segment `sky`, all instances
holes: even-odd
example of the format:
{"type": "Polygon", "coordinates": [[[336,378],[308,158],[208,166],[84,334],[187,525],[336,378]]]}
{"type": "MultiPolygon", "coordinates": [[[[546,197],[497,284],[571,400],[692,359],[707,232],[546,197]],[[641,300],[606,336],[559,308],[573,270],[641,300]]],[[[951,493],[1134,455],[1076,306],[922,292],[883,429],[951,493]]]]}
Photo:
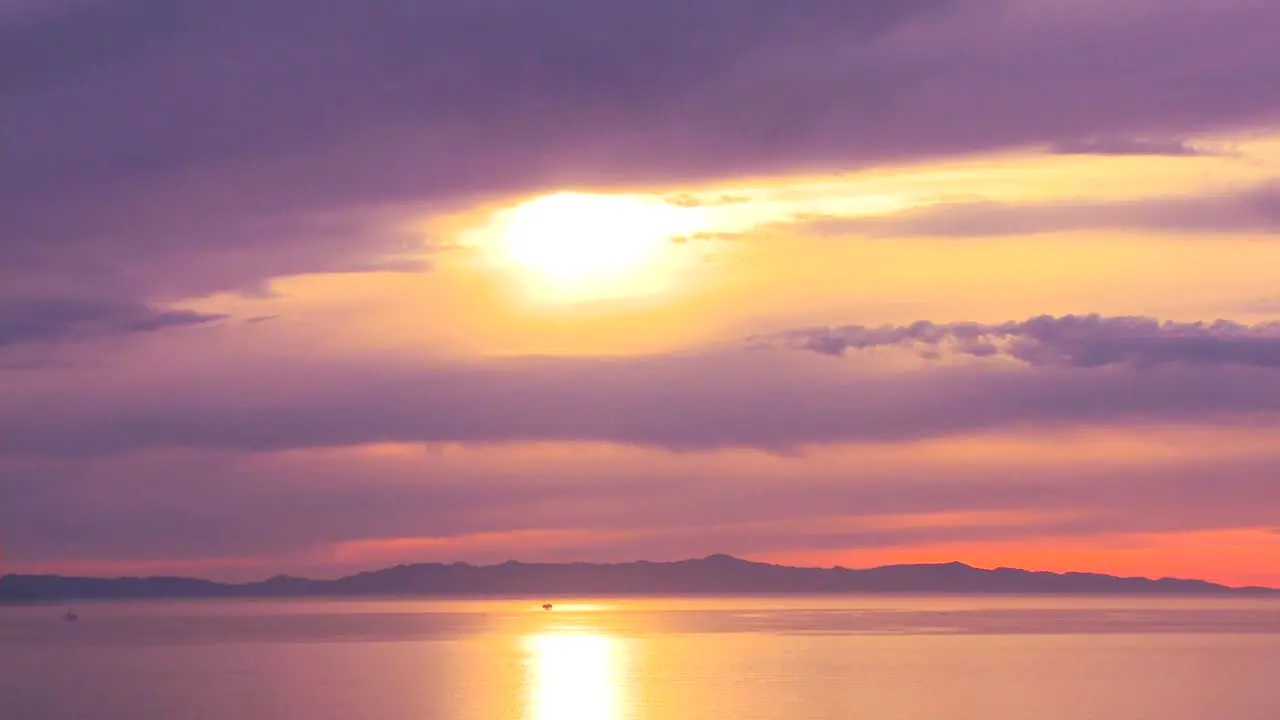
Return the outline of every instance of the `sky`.
{"type": "Polygon", "coordinates": [[[1271,0],[541,0],[466,0],[371,4],[329,0],[0,0],[0,573],[176,574],[245,581],[284,572],[322,577],[405,562],[674,560],[720,553],[785,564],[860,567],[902,562],[948,562],[1280,585],[1280,100],[1279,4],[1271,0]]]}

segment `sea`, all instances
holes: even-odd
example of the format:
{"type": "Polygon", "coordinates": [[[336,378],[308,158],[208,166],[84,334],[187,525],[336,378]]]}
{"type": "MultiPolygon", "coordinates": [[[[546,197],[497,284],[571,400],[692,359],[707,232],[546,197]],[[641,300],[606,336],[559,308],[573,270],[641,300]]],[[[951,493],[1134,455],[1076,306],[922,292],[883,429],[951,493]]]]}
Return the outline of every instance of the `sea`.
{"type": "Polygon", "coordinates": [[[313,600],[104,602],[0,607],[0,720],[1155,720],[1280,720],[1280,597],[905,597],[809,596],[787,597],[518,598],[427,600],[313,600]]]}

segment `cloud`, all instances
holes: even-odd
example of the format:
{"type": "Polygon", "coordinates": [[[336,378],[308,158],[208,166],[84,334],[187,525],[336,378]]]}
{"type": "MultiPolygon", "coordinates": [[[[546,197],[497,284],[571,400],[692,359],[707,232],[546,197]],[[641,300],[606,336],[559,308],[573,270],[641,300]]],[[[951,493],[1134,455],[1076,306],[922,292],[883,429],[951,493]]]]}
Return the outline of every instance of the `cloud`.
{"type": "Polygon", "coordinates": [[[570,0],[528,6],[452,1],[355,13],[346,2],[238,1],[195,6],[148,0],[114,0],[0,26],[1,101],[20,110],[5,127],[10,143],[0,189],[9,200],[0,219],[0,246],[15,276],[47,281],[48,276],[176,295],[242,288],[273,276],[368,264],[404,241],[393,224],[484,193],[508,192],[656,173],[627,167],[670,140],[648,137],[638,155],[619,154],[631,134],[757,53],[786,52],[802,39],[865,45],[904,21],[944,3],[940,0],[904,5],[863,0],[808,13],[768,0],[708,3],[700,10],[672,0],[607,4],[570,0]],[[146,258],[141,266],[113,262],[119,256],[146,258]]]}
{"type": "MultiPolygon", "coordinates": [[[[971,355],[993,352],[1007,357],[966,364],[939,363],[891,373],[871,363],[835,362],[815,353],[737,351],[638,358],[514,358],[461,364],[376,358],[271,360],[270,352],[222,360],[210,353],[200,368],[169,368],[161,358],[58,383],[11,387],[0,415],[0,454],[87,457],[169,447],[206,448],[257,452],[377,443],[595,441],[681,450],[746,447],[786,452],[809,445],[912,440],[1023,426],[1119,425],[1195,421],[1268,425],[1280,418],[1280,374],[1275,371],[1275,341],[1260,330],[1239,330],[1211,325],[1200,331],[1134,329],[1125,321],[1043,320],[1010,325],[1005,345],[981,336],[993,328],[922,325],[920,330],[890,329],[891,336],[862,340],[855,329],[838,341],[898,345],[914,333],[938,339],[940,351],[949,351],[946,338],[971,355]]],[[[809,335],[792,335],[786,341],[803,347],[809,335]]]]}
{"type": "Polygon", "coordinates": [[[1070,155],[1143,156],[1192,157],[1219,154],[1193,145],[1185,139],[1168,139],[1129,137],[1092,137],[1057,141],[1049,145],[1049,152],[1053,154],[1070,155]]]}
{"type": "Polygon", "coordinates": [[[224,319],[223,315],[200,313],[188,310],[168,310],[137,304],[104,304],[95,300],[67,297],[45,298],[8,298],[0,303],[0,347],[38,343],[50,343],[100,337],[152,332],[173,328],[206,324],[224,319]]]}
{"type": "MultiPolygon", "coordinates": [[[[1266,513],[1277,501],[1275,444],[1266,441],[1280,429],[1280,375],[1261,350],[1235,365],[1241,337],[1270,337],[1265,328],[1086,317],[976,326],[1012,333],[997,348],[1026,343],[1018,363],[997,360],[884,371],[849,350],[843,363],[812,352],[722,352],[631,358],[516,358],[460,364],[391,358],[385,353],[339,359],[276,352],[268,343],[247,356],[230,349],[241,324],[224,324],[199,363],[175,363],[163,345],[189,341],[162,335],[124,363],[103,362],[88,373],[73,368],[0,386],[0,523],[5,529],[6,562],[185,560],[247,556],[295,573],[326,562],[330,544],[384,538],[465,538],[488,533],[559,530],[582,534],[583,543],[536,549],[514,540],[465,559],[625,559],[707,553],[895,547],[947,542],[1274,524],[1266,513]],[[888,522],[895,515],[974,511],[1027,514],[1026,522],[888,522]],[[1045,433],[1034,451],[1011,446],[1030,427],[1045,433]],[[1223,344],[1179,363],[1186,341],[1223,344]],[[1203,433],[1164,437],[1164,425],[1197,424],[1203,433]],[[621,536],[603,544],[592,539],[599,531],[621,536]]],[[[972,333],[956,323],[889,328],[870,346],[914,348],[921,337],[945,350],[972,333]]],[[[434,559],[459,560],[456,546],[444,542],[434,559]]]]}
{"type": "Polygon", "coordinates": [[[1125,201],[1076,201],[1017,204],[991,201],[939,203],[890,215],[852,218],[828,217],[799,221],[800,228],[821,234],[855,233],[875,237],[987,237],[1104,229],[1157,231],[1167,233],[1280,233],[1280,186],[1272,183],[1242,192],[1195,196],[1174,196],[1125,201]]]}
{"type": "Polygon", "coordinates": [[[1004,357],[1035,366],[1090,368],[1122,364],[1141,368],[1172,363],[1192,365],[1238,365],[1265,368],[1280,368],[1280,322],[1248,326],[1225,320],[1210,322],[1173,322],[1141,317],[1102,317],[1096,314],[1085,316],[1042,316],[1023,321],[989,324],[963,322],[940,324],[925,321],[903,326],[866,327],[857,325],[796,330],[751,340],[755,343],[775,343],[839,357],[849,352],[889,348],[909,348],[933,358],[945,353],[982,357],[1004,357]]]}
{"type": "Polygon", "coordinates": [[[398,250],[406,240],[397,224],[482,196],[618,184],[668,184],[821,168],[836,169],[1053,142],[1064,137],[1175,137],[1266,122],[1280,111],[1271,81],[1280,69],[1269,29],[1280,22],[1280,6],[1237,0],[1179,0],[1169,3],[1084,3],[1046,13],[1038,1],[855,0],[818,6],[773,0],[649,0],[489,3],[455,0],[369,9],[334,0],[236,0],[198,4],[143,0],[61,3],[58,12],[20,13],[0,25],[0,102],[8,108],[4,173],[0,173],[0,254],[23,293],[54,285],[133,299],[167,298],[254,286],[269,277],[366,265],[398,250]],[[1082,55],[1109,58],[1105,65],[1078,62],[1082,55]]]}
{"type": "Polygon", "coordinates": [[[957,541],[1271,525],[1269,510],[1280,498],[1280,486],[1270,480],[1280,463],[1274,451],[1222,459],[1214,450],[1230,434],[1133,436],[1116,435],[1137,446],[1174,444],[1183,451],[1174,465],[1155,458],[1109,458],[1087,438],[1045,436],[1009,456],[976,463],[963,447],[931,444],[832,449],[782,458],[735,452],[682,455],[599,446],[402,448],[399,453],[343,452],[248,454],[183,450],[136,454],[89,462],[58,460],[10,464],[0,478],[0,519],[6,530],[6,561],[139,560],[257,557],[296,573],[330,544],[390,538],[436,538],[444,547],[436,553],[374,561],[479,559],[457,548],[478,535],[508,534],[480,559],[622,559],[678,557],[718,551],[759,553],[782,549],[877,548],[957,541]],[[579,534],[582,540],[547,550],[521,542],[521,533],[579,534]],[[1051,446],[1059,451],[1049,463],[1036,450],[1051,446]]]}
{"type": "MultiPolygon", "coordinates": [[[[573,0],[357,4],[335,0],[91,0],[0,3],[0,102],[6,109],[0,235],[6,297],[0,304],[1,368],[28,368],[0,386],[0,517],[6,553],[40,560],[300,556],[328,543],[392,537],[457,537],[518,530],[637,529],[637,542],[562,551],[571,559],[593,551],[620,559],[664,553],[839,546],[974,537],[975,529],[815,529],[811,537],[750,524],[863,514],[1066,508],[1104,516],[1028,530],[1157,529],[1259,522],[1278,501],[1274,457],[1213,458],[1103,473],[1094,462],[970,467],[924,453],[912,464],[803,465],[810,447],[848,443],[865,449],[1031,427],[1160,425],[1187,421],[1271,433],[1280,417],[1280,382],[1268,329],[1107,318],[1018,322],[988,346],[955,324],[928,324],[937,344],[894,340],[892,346],[991,359],[886,372],[859,355],[838,363],[814,352],[713,352],[638,358],[511,358],[462,364],[364,351],[354,341],[333,356],[285,351],[259,324],[223,323],[192,364],[191,336],[159,331],[214,323],[218,316],[171,309],[168,300],[227,289],[263,288],[271,278],[296,273],[424,271],[434,249],[413,221],[507,195],[616,186],[662,188],[683,203],[715,204],[738,198],[680,197],[678,186],[711,180],[874,166],[1094,137],[1092,151],[1180,150],[1148,140],[1253,126],[1277,118],[1275,31],[1280,5],[1239,0],[1044,3],[1040,0],[864,0],[819,4],[766,0],[573,0]],[[156,337],[86,368],[7,359],[33,346],[150,332],[156,337]],[[562,457],[585,458],[593,442],[675,458],[662,468],[648,455],[567,470],[539,453],[567,442],[562,457]],[[430,446],[426,459],[398,464],[368,445],[430,446]],[[505,467],[474,470],[494,456],[515,458],[505,467]],[[237,344],[237,332],[256,332],[252,353],[237,344]]],[[[1110,205],[948,206],[849,229],[876,234],[1003,234],[1083,227],[1264,231],[1276,229],[1276,193],[1110,205]]],[[[813,349],[849,354],[850,333],[829,330],[813,349]]]]}
{"type": "Polygon", "coordinates": [[[666,198],[666,202],[673,205],[686,208],[721,206],[748,203],[752,201],[748,196],[723,195],[713,198],[703,198],[687,193],[683,193],[666,198]]]}

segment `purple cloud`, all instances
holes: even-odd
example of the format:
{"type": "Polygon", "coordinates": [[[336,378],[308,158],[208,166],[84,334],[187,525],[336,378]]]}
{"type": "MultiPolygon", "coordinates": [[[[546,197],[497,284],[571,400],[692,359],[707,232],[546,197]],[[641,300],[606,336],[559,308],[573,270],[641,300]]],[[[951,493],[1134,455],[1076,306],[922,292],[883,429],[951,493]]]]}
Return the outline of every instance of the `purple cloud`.
{"type": "Polygon", "coordinates": [[[1280,188],[1273,183],[1259,188],[1239,193],[1200,196],[1166,197],[1125,201],[1076,201],[1015,204],[990,201],[944,203],[884,216],[849,218],[825,218],[799,221],[800,228],[823,234],[855,233],[878,237],[977,237],[1027,235],[1040,233],[1108,229],[1154,230],[1172,234],[1203,233],[1280,233],[1280,188]]]}
{"type": "MultiPolygon", "coordinates": [[[[9,200],[0,219],[5,255],[28,276],[70,274],[98,285],[111,280],[177,294],[248,285],[271,275],[319,271],[376,258],[404,242],[375,219],[388,212],[426,212],[451,198],[628,176],[616,153],[634,142],[627,137],[737,67],[752,53],[786,53],[799,42],[863,44],[942,2],[903,4],[864,0],[801,12],[773,0],[704,3],[699,9],[674,1],[607,4],[570,0],[535,5],[450,1],[367,11],[342,2],[279,0],[183,5],[153,0],[91,2],[59,14],[31,15],[0,26],[0,63],[13,78],[0,85],[0,99],[21,110],[6,129],[12,141],[0,187],[9,200]],[[147,257],[148,271],[116,267],[119,256],[147,257]],[[87,256],[94,267],[71,266],[64,258],[87,256]],[[164,277],[175,266],[184,277],[164,277]],[[253,259],[235,257],[250,247],[253,259]]],[[[661,128],[644,145],[670,144],[661,128]]]]}
{"type": "Polygon", "coordinates": [[[1195,147],[1184,139],[1172,139],[1129,137],[1091,137],[1055,141],[1049,145],[1049,153],[1066,155],[1147,156],[1191,157],[1219,154],[1195,147]]]}
{"type": "Polygon", "coordinates": [[[840,357],[847,352],[896,347],[910,348],[934,357],[944,352],[980,357],[1002,356],[1032,365],[1085,368],[1121,364],[1143,367],[1172,363],[1192,365],[1237,365],[1280,369],[1280,322],[1250,326],[1220,319],[1211,323],[1161,321],[1143,317],[1103,317],[1096,315],[1041,316],[1022,321],[991,324],[964,322],[941,324],[923,321],[909,325],[872,327],[853,325],[831,328],[804,329],[751,339],[756,345],[774,343],[840,357]]]}
{"type": "Polygon", "coordinates": [[[179,327],[206,324],[226,318],[222,315],[200,313],[187,310],[164,310],[140,304],[104,303],[88,299],[58,297],[38,299],[19,298],[0,301],[0,347],[38,343],[51,343],[155,331],[179,327]]]}
{"type": "Polygon", "coordinates": [[[620,559],[677,557],[720,550],[745,553],[784,549],[871,548],[954,541],[1121,532],[1160,532],[1268,525],[1280,488],[1272,479],[1280,465],[1272,455],[1218,461],[1193,454],[1175,467],[1130,462],[1122,468],[1094,466],[1087,460],[1054,466],[953,466],[905,462],[889,467],[869,465],[835,475],[799,457],[779,475],[740,477],[731,461],[702,472],[646,465],[643,458],[582,474],[531,462],[517,471],[459,471],[426,457],[417,463],[390,464],[298,455],[288,459],[248,454],[171,452],[83,462],[47,459],[0,475],[0,520],[6,531],[6,557],[35,562],[252,556],[269,559],[277,568],[299,571],[300,558],[332,542],[397,537],[443,537],[544,529],[631,534],[623,537],[554,549],[498,547],[489,558],[620,559]],[[832,517],[873,520],[904,513],[985,512],[1029,513],[1023,521],[1003,525],[998,518],[959,525],[822,527],[832,517]]]}
{"type": "Polygon", "coordinates": [[[8,108],[5,172],[0,173],[0,248],[17,295],[55,284],[148,300],[254,286],[272,276],[358,266],[403,252],[406,238],[389,229],[388,219],[426,213],[480,195],[616,183],[673,183],[738,175],[853,166],[1052,142],[1062,137],[1167,137],[1254,124],[1276,117],[1280,64],[1269,29],[1280,22],[1280,6],[1240,1],[1081,5],[1048,22],[1041,6],[1030,2],[856,0],[818,5],[780,0],[479,2],[460,0],[369,8],[331,0],[238,0],[200,4],[142,0],[57,3],[58,11],[18,13],[0,22],[0,101],[8,108]]]}
{"type": "Polygon", "coordinates": [[[745,447],[786,450],[810,444],[907,440],[1013,427],[1201,421],[1271,423],[1280,411],[1280,379],[1273,331],[1220,324],[1201,326],[1161,326],[1145,320],[1041,319],[1004,326],[918,324],[912,327],[789,335],[774,341],[804,347],[811,335],[866,347],[920,343],[975,355],[998,354],[1022,360],[1022,367],[1003,361],[931,366],[893,375],[804,353],[745,352],[628,359],[584,358],[520,358],[459,365],[401,365],[390,361],[230,364],[147,383],[131,383],[127,394],[112,385],[73,383],[75,395],[46,388],[10,388],[11,400],[0,414],[0,454],[39,456],[91,456],[174,446],[259,451],[396,442],[600,441],[678,449],[745,447]]]}

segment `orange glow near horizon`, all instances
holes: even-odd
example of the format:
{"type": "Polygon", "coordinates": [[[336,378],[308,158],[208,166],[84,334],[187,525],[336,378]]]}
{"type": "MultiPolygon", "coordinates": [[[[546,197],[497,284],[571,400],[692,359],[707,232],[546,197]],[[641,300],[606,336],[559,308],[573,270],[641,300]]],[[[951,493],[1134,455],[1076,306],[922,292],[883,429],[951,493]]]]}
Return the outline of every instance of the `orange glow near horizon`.
{"type": "Polygon", "coordinates": [[[432,488],[473,491],[498,502],[465,511],[483,513],[474,530],[439,536],[419,534],[326,540],[277,556],[183,560],[153,557],[96,562],[18,561],[10,554],[0,572],[106,575],[193,575],[221,579],[254,580],[281,572],[325,576],[412,562],[467,562],[677,559],[720,551],[782,564],[860,567],[896,563],[965,561],[976,566],[1192,577],[1233,584],[1279,585],[1280,533],[1259,526],[1267,517],[1246,505],[1205,511],[1235,514],[1241,527],[1193,532],[1120,533],[1126,514],[1149,513],[1151,522],[1177,528],[1194,493],[1167,497],[1157,506],[1143,492],[1112,494],[1113,483],[1203,467],[1226,473],[1235,461],[1243,474],[1273,462],[1280,452],[1275,432],[1262,428],[1202,427],[1044,428],[897,443],[815,446],[787,454],[742,448],[680,452],[601,442],[379,444],[260,453],[232,462],[228,455],[171,449],[151,456],[98,461],[103,472],[118,473],[201,464],[255,477],[306,478],[305,489],[326,491],[338,488],[344,477],[365,476],[369,493],[432,488]],[[1002,507],[1002,493],[1069,488],[1079,493],[1079,504],[1002,507]],[[996,494],[988,507],[953,494],[957,508],[933,508],[928,490],[971,485],[996,494]],[[505,489],[536,479],[548,489],[546,501],[500,502],[505,489]],[[865,512],[857,505],[860,492],[881,498],[900,492],[918,499],[865,512]],[[729,504],[721,514],[714,499],[734,493],[748,487],[758,505],[729,504]],[[1060,527],[1097,521],[1097,534],[1062,536],[1060,527]],[[831,547],[843,535],[871,538],[876,547],[831,547]],[[760,548],[761,537],[785,549],[739,552],[744,541],[760,548]],[[831,503],[804,502],[809,492],[833,499],[831,503]],[[704,511],[693,525],[688,520],[694,503],[704,511]]]}
{"type": "MultiPolygon", "coordinates": [[[[807,550],[737,554],[754,561],[804,567],[841,567],[860,568],[899,564],[962,562],[980,568],[1011,567],[1034,571],[1099,573],[1125,577],[1201,579],[1233,586],[1280,587],[1280,532],[1269,527],[1185,532],[1126,534],[1066,537],[1029,537],[1006,541],[981,541],[845,550],[807,550]]],[[[494,557],[479,564],[495,563],[531,552],[535,562],[542,551],[556,553],[548,562],[568,562],[578,558],[575,552],[622,539],[640,539],[580,531],[519,531],[444,538],[401,538],[341,543],[322,562],[370,569],[401,562],[451,562],[485,552],[494,557]]],[[[98,562],[50,562],[0,567],[0,574],[51,574],[100,577],[167,575],[217,579],[256,580],[285,571],[268,558],[217,558],[198,560],[158,560],[98,562]]]]}
{"type": "Polygon", "coordinates": [[[1280,532],[1267,527],[1186,532],[1100,535],[1069,537],[1028,537],[1015,540],[880,548],[863,550],[801,551],[762,554],[752,559],[793,565],[863,567],[898,564],[961,562],[987,569],[1002,567],[1059,572],[1090,572],[1129,577],[1200,579],[1235,586],[1263,586],[1280,588],[1280,532]]]}

